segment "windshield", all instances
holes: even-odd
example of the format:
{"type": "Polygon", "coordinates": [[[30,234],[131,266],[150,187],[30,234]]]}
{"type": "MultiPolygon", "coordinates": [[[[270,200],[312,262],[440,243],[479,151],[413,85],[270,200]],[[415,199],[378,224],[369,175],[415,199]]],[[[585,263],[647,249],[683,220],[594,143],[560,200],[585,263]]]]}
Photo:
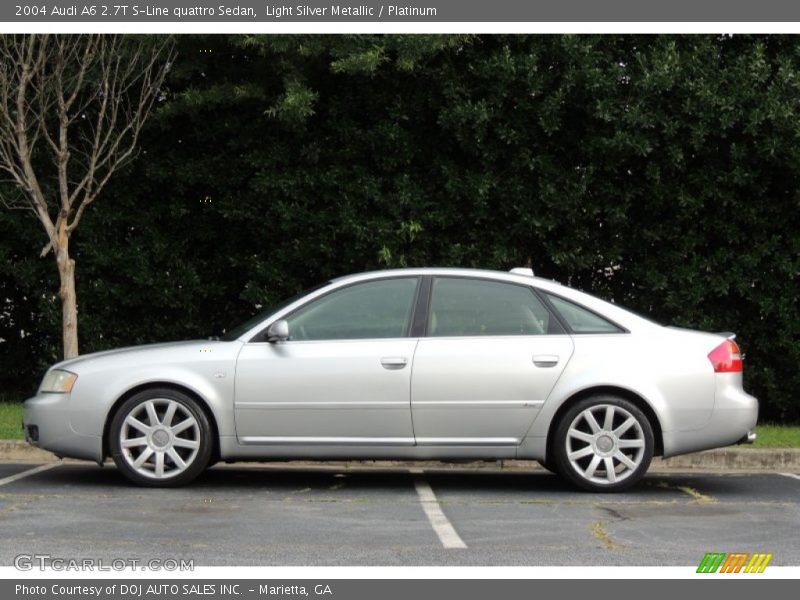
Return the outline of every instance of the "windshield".
{"type": "Polygon", "coordinates": [[[235,340],[252,328],[269,317],[271,315],[283,309],[304,296],[309,294],[323,287],[327,286],[330,282],[326,282],[305,290],[291,297],[273,305],[261,311],[246,321],[224,332],[220,339],[223,341],[231,341],[235,340]]]}

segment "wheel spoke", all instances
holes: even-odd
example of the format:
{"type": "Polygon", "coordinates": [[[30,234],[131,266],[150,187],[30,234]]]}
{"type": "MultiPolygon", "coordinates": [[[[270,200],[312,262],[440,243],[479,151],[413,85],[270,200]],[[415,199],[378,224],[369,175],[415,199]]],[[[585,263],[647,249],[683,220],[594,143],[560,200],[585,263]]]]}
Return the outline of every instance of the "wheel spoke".
{"type": "Polygon", "coordinates": [[[125,424],[138,430],[143,433],[149,433],[151,428],[131,415],[128,415],[125,420],[125,424]]]}
{"type": "Polygon", "coordinates": [[[620,426],[616,428],[613,432],[617,437],[621,436],[637,422],[633,417],[629,417],[628,419],[623,422],[620,426]]]}
{"type": "Polygon", "coordinates": [[[590,479],[594,476],[595,472],[601,461],[601,457],[594,455],[588,467],[584,472],[584,476],[588,479],[590,479]]]}
{"type": "Polygon", "coordinates": [[[173,442],[173,446],[176,447],[195,449],[199,448],[199,441],[194,440],[190,440],[182,438],[175,438],[173,442]]]}
{"type": "Polygon", "coordinates": [[[583,414],[584,418],[588,424],[592,432],[593,433],[597,433],[601,430],[600,426],[591,411],[591,409],[587,409],[583,414]]]}
{"type": "Polygon", "coordinates": [[[187,465],[174,448],[170,448],[167,452],[168,455],[172,460],[177,468],[182,471],[186,469],[187,465]]]}
{"type": "Polygon", "coordinates": [[[585,446],[585,447],[569,454],[568,457],[571,460],[576,460],[588,456],[594,452],[591,446],[585,446]]]}
{"type": "Polygon", "coordinates": [[[614,459],[615,458],[628,468],[632,470],[635,470],[637,466],[635,462],[634,462],[624,454],[618,450],[614,455],[614,459]]]}
{"type": "Polygon", "coordinates": [[[126,439],[121,442],[121,447],[126,448],[131,448],[136,447],[147,446],[147,437],[140,437],[138,438],[130,438],[126,439]]]}
{"type": "Polygon", "coordinates": [[[586,442],[590,442],[595,438],[590,434],[586,433],[574,428],[571,428],[568,433],[569,437],[570,437],[586,442]]]}
{"type": "Polygon", "coordinates": [[[606,479],[611,483],[616,483],[616,474],[612,457],[606,457],[604,460],[605,469],[606,473],[606,479]]]}
{"type": "Polygon", "coordinates": [[[170,427],[173,434],[176,435],[195,425],[195,420],[189,416],[188,418],[175,425],[170,427]]]}
{"type": "Polygon", "coordinates": [[[154,403],[152,400],[145,402],[145,408],[150,422],[150,426],[154,426],[159,424],[160,422],[158,418],[154,403]]]}
{"type": "Polygon", "coordinates": [[[158,479],[164,476],[164,452],[156,452],[155,463],[155,475],[158,479]]]}
{"type": "Polygon", "coordinates": [[[135,469],[139,469],[149,458],[153,453],[153,449],[146,447],[133,463],[132,465],[135,469]]]}
{"type": "Polygon", "coordinates": [[[643,448],[645,444],[643,439],[620,439],[617,443],[617,448],[643,448]]]}
{"type": "Polygon", "coordinates": [[[612,430],[614,414],[615,414],[615,410],[613,406],[610,405],[606,407],[604,423],[603,424],[603,430],[608,431],[612,430]]]}
{"type": "Polygon", "coordinates": [[[168,427],[171,425],[174,416],[177,408],[178,407],[178,403],[174,401],[169,401],[168,407],[162,420],[162,424],[168,427]]]}

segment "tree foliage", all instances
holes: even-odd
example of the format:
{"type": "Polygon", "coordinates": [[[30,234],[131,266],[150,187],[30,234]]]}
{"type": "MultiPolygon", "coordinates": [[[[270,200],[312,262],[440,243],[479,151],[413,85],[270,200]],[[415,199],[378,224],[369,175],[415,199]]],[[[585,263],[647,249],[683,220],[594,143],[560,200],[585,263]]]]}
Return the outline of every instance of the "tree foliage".
{"type": "MultiPolygon", "coordinates": [[[[558,279],[677,326],[736,331],[747,355],[746,387],[761,399],[763,418],[798,420],[799,350],[800,196],[800,43],[792,36],[626,36],[181,36],[166,100],[142,132],[140,159],[108,186],[101,209],[87,212],[73,242],[83,270],[78,279],[81,334],[86,351],[137,343],[215,334],[270,303],[326,278],[372,268],[447,265],[505,269],[530,263],[539,275],[558,279]]],[[[58,352],[56,290],[23,223],[13,214],[0,214],[0,334],[3,365],[3,387],[29,388],[58,352]]]]}

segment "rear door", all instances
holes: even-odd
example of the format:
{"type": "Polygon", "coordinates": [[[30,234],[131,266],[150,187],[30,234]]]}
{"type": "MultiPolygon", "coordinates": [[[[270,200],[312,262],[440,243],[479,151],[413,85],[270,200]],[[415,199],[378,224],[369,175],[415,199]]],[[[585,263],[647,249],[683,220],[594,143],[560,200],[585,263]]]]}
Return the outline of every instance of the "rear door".
{"type": "Polygon", "coordinates": [[[418,343],[414,359],[411,386],[411,407],[416,443],[420,445],[478,445],[497,446],[518,445],[521,441],[572,355],[574,343],[529,286],[495,280],[463,277],[434,277],[432,282],[427,333],[418,343]]]}

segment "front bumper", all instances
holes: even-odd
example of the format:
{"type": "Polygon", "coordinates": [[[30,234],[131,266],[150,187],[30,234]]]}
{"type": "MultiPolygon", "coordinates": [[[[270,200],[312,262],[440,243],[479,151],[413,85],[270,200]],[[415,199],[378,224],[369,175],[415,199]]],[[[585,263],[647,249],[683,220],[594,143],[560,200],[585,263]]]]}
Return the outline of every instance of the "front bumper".
{"type": "Polygon", "coordinates": [[[36,447],[52,452],[60,458],[66,457],[102,461],[102,436],[94,436],[78,433],[72,428],[70,413],[70,394],[40,393],[23,403],[23,426],[27,442],[36,447]]]}

